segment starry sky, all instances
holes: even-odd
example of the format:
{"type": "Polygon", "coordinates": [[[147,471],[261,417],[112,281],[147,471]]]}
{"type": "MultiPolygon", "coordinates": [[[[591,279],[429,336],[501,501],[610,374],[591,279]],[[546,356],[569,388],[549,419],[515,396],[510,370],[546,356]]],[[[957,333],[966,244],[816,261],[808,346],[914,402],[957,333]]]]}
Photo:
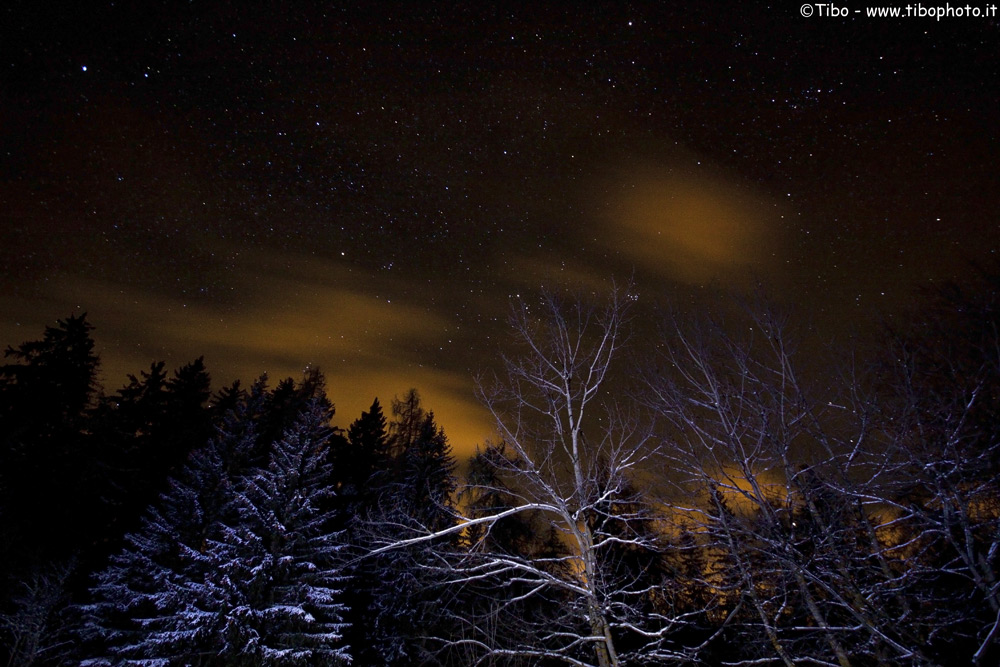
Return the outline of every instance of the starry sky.
{"type": "Polygon", "coordinates": [[[217,387],[238,378],[298,376],[307,365],[320,366],[345,425],[378,395],[384,402],[416,386],[460,452],[486,437],[487,421],[473,394],[474,375],[491,366],[505,343],[508,299],[549,285],[588,291],[631,277],[643,304],[669,298],[704,305],[762,283],[775,298],[798,308],[816,340],[829,340],[901,309],[920,286],[962,275],[970,261],[987,261],[998,246],[1000,59],[998,18],[868,18],[856,2],[848,16],[801,15],[800,3],[383,3],[269,3],[220,0],[47,3],[13,0],[0,7],[0,337],[3,346],[38,338],[44,326],[73,313],[88,311],[102,359],[102,381],[109,392],[156,359],[175,367],[203,354],[217,387]]]}

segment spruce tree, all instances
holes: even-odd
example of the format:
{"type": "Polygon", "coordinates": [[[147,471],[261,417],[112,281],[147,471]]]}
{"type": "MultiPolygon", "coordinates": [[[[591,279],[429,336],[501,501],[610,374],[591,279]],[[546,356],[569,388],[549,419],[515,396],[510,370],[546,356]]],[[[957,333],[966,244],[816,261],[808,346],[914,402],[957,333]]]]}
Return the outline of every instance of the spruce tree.
{"type": "Polygon", "coordinates": [[[139,529],[126,537],[124,548],[98,576],[92,603],[84,608],[89,621],[85,634],[90,655],[106,657],[92,659],[91,664],[213,664],[211,657],[218,649],[211,622],[214,605],[210,590],[203,585],[215,563],[208,558],[207,543],[227,515],[233,511],[234,495],[233,480],[245,471],[258,446],[256,422],[267,393],[261,380],[223,421],[215,438],[193,454],[179,476],[172,480],[159,502],[148,510],[139,529]]]}
{"type": "Polygon", "coordinates": [[[191,452],[205,445],[212,435],[216,411],[208,407],[210,378],[200,358],[174,371],[174,378],[168,378],[162,361],[151,364],[149,371],[129,376],[129,383],[113,394],[102,398],[93,412],[91,431],[100,462],[100,477],[94,483],[104,489],[100,511],[94,519],[93,539],[117,543],[124,532],[136,529],[142,511],[163,492],[169,477],[177,477],[180,469],[191,452]]]}
{"type": "Polygon", "coordinates": [[[206,558],[214,564],[207,581],[222,642],[217,656],[228,664],[263,665],[340,665],[350,661],[349,648],[342,643],[344,607],[339,600],[344,578],[339,571],[344,545],[341,532],[330,532],[335,516],[326,508],[332,491],[332,470],[327,458],[330,412],[321,400],[314,399],[296,422],[274,446],[268,468],[251,471],[239,481],[234,498],[234,514],[219,525],[217,535],[209,541],[206,558]]]}
{"type": "Polygon", "coordinates": [[[369,409],[350,425],[347,432],[347,438],[335,452],[333,457],[342,480],[340,501],[343,508],[347,539],[357,557],[352,559],[349,569],[351,584],[344,599],[348,602],[348,620],[347,638],[353,649],[357,664],[376,666],[383,663],[378,647],[381,642],[377,613],[374,600],[383,583],[384,562],[381,558],[363,557],[375,544],[376,533],[373,527],[379,516],[380,497],[388,492],[391,475],[390,439],[386,419],[377,397],[369,409]]]}
{"type": "Polygon", "coordinates": [[[367,512],[374,500],[378,485],[378,480],[372,478],[377,475],[383,477],[389,466],[390,456],[389,451],[390,441],[387,430],[387,422],[378,399],[375,398],[369,410],[351,424],[348,430],[346,443],[336,451],[334,456],[339,476],[343,480],[342,493],[342,500],[352,505],[356,512],[367,512]]]}
{"type": "Polygon", "coordinates": [[[99,363],[91,333],[93,329],[85,314],[66,318],[46,328],[42,339],[7,348],[0,363],[0,610],[6,611],[11,596],[37,567],[46,568],[73,558],[80,543],[89,539],[102,488],[92,483],[97,465],[88,431],[88,413],[99,390],[96,380],[99,363]]]}
{"type": "MultiPolygon", "coordinates": [[[[374,532],[382,539],[392,539],[447,527],[453,524],[452,497],[455,491],[454,462],[445,433],[436,424],[433,414],[423,411],[418,393],[411,389],[404,398],[393,402],[392,449],[395,453],[387,485],[382,489],[374,532]]],[[[427,567],[436,561],[442,546],[454,546],[454,540],[445,538],[439,541],[396,550],[375,557],[372,562],[377,569],[377,580],[372,596],[374,622],[372,645],[377,646],[379,665],[406,665],[425,662],[430,648],[422,637],[436,634],[429,631],[444,621],[439,602],[439,591],[434,590],[435,579],[427,567]]]]}
{"type": "Polygon", "coordinates": [[[341,534],[334,532],[330,496],[333,492],[332,468],[328,460],[329,421],[332,410],[323,395],[299,404],[299,415],[276,443],[263,442],[258,429],[266,414],[271,397],[261,380],[237,406],[208,446],[196,452],[157,506],[148,512],[141,530],[129,536],[126,547],[100,576],[94,603],[88,607],[93,655],[103,655],[89,664],[194,665],[337,665],[350,659],[343,636],[343,606],[339,603],[341,534]]]}

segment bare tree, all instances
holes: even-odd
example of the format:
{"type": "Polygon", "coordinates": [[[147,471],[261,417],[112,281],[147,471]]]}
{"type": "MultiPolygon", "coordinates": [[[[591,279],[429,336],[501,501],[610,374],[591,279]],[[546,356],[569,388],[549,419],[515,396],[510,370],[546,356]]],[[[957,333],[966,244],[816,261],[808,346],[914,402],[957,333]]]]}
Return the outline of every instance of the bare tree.
{"type": "Polygon", "coordinates": [[[776,660],[788,666],[805,663],[846,666],[870,661],[925,664],[918,639],[899,618],[905,614],[899,565],[886,555],[880,532],[881,484],[893,468],[886,458],[868,448],[870,427],[860,406],[836,400],[811,401],[797,376],[782,320],[766,310],[741,326],[746,335],[735,334],[733,324],[691,331],[675,320],[662,338],[660,372],[649,379],[647,399],[664,420],[665,453],[674,472],[674,514],[693,528],[715,568],[707,574],[727,601],[731,634],[748,639],[731,664],[754,664],[776,660]]]}
{"type": "Polygon", "coordinates": [[[949,661],[960,657],[976,665],[995,664],[1000,657],[1000,482],[997,477],[1000,455],[1000,271],[979,271],[966,285],[946,284],[931,295],[931,300],[893,335],[882,379],[883,423],[896,473],[882,491],[883,502],[892,520],[891,540],[886,549],[893,558],[906,563],[905,596],[913,602],[912,622],[919,628],[936,654],[949,661]]]}
{"type": "Polygon", "coordinates": [[[491,494],[504,496],[502,504],[467,503],[455,526],[384,546],[389,549],[459,531],[465,538],[467,548],[448,559],[444,570],[450,586],[470,588],[487,581],[497,583],[491,600],[481,605],[483,616],[467,620],[464,633],[444,641],[449,648],[475,656],[475,664],[490,664],[499,659],[605,667],[642,662],[682,661],[691,658],[687,649],[672,642],[672,635],[687,619],[673,613],[668,586],[654,565],[660,559],[665,536],[655,528],[655,516],[636,490],[655,448],[635,417],[617,409],[610,397],[610,372],[623,344],[627,314],[634,297],[626,290],[614,289],[602,307],[591,307],[580,301],[565,303],[550,293],[535,303],[515,302],[511,322],[521,354],[504,357],[505,375],[480,384],[481,398],[496,420],[501,445],[492,450],[493,475],[474,481],[466,496],[481,499],[491,494]],[[553,531],[561,548],[540,549],[534,553],[500,548],[492,536],[510,517],[530,515],[535,523],[553,531]],[[558,613],[534,620],[524,619],[515,632],[496,632],[503,608],[546,602],[558,613]],[[640,563],[629,572],[622,565],[626,557],[640,563]]]}
{"type": "Polygon", "coordinates": [[[27,666],[47,661],[55,662],[65,654],[73,643],[64,626],[66,619],[59,616],[67,608],[69,596],[65,586],[75,566],[71,563],[59,564],[35,572],[29,578],[17,583],[18,591],[13,597],[14,609],[8,613],[0,614],[0,636],[7,651],[8,658],[7,665],[27,666]]]}

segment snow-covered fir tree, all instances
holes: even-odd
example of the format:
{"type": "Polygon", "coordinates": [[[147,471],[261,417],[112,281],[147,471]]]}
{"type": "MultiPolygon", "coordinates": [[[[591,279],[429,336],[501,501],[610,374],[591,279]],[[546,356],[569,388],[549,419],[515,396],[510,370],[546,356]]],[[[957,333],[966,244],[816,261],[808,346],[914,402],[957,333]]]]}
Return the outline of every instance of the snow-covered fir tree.
{"type": "Polygon", "coordinates": [[[350,663],[350,651],[342,642],[344,606],[338,601],[344,578],[340,573],[340,552],[345,548],[341,533],[328,530],[334,521],[332,471],[328,460],[329,412],[320,401],[314,400],[273,448],[269,466],[244,476],[236,487],[233,520],[220,523],[217,536],[210,540],[206,554],[216,564],[205,583],[213,600],[222,642],[218,655],[227,664],[266,665],[336,665],[350,663]]]}
{"type": "Polygon", "coordinates": [[[157,506],[148,511],[141,530],[127,537],[127,546],[99,576],[94,603],[88,607],[90,640],[97,655],[86,664],[185,665],[338,665],[350,660],[342,638],[342,606],[338,603],[340,535],[328,530],[332,520],[332,477],[327,452],[331,411],[324,397],[315,397],[302,405],[300,415],[270,449],[266,462],[259,463],[268,444],[259,437],[257,426],[268,397],[261,380],[231,414],[215,439],[194,455],[157,506]]]}
{"type": "Polygon", "coordinates": [[[255,421],[265,397],[263,382],[258,382],[223,422],[217,434],[205,447],[193,453],[184,469],[145,516],[139,530],[127,536],[125,548],[111,559],[110,565],[98,575],[92,603],[84,610],[89,618],[86,640],[92,645],[91,652],[105,657],[92,659],[92,664],[172,664],[182,660],[190,664],[208,664],[190,656],[212,655],[216,643],[202,613],[213,607],[203,582],[212,565],[206,555],[206,541],[233,504],[233,476],[244,471],[257,444],[255,421]]]}

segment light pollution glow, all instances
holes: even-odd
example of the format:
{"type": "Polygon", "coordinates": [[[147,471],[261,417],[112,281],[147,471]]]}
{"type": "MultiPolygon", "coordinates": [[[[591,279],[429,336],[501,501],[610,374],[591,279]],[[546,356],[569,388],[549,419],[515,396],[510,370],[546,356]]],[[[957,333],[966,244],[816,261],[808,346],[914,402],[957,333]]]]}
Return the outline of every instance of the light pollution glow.
{"type": "Polygon", "coordinates": [[[344,261],[296,255],[242,253],[241,263],[230,277],[238,296],[231,305],[196,300],[186,301],[126,285],[65,275],[48,280],[44,299],[30,302],[7,296],[7,311],[12,314],[0,332],[7,345],[37,338],[45,325],[74,312],[88,311],[102,359],[102,384],[109,393],[124,384],[127,374],[147,369],[151,361],[164,359],[172,369],[203,354],[216,389],[238,378],[247,383],[266,371],[273,383],[285,377],[299,378],[306,366],[318,366],[327,378],[329,393],[337,408],[337,423],[344,428],[378,397],[387,410],[392,398],[415,386],[446,431],[460,461],[495,430],[486,411],[475,399],[473,374],[489,365],[469,356],[470,348],[490,362],[504,343],[506,300],[511,292],[536,290],[542,282],[596,289],[610,277],[601,271],[632,271],[665,286],[720,279],[728,289],[747,283],[747,273],[764,269],[776,246],[773,224],[777,209],[719,176],[678,176],[676,170],[643,168],[613,179],[596,202],[587,192],[587,205],[602,213],[578,226],[567,226],[566,235],[589,236],[590,252],[616,258],[609,269],[594,268],[589,256],[567,257],[544,252],[519,252],[474,305],[500,314],[484,326],[461,322],[450,299],[464,292],[452,284],[416,288],[388,272],[371,273],[344,261]],[[444,296],[430,304],[421,299],[436,289],[444,296]],[[489,341],[475,339],[487,332],[489,326],[489,341]]]}

